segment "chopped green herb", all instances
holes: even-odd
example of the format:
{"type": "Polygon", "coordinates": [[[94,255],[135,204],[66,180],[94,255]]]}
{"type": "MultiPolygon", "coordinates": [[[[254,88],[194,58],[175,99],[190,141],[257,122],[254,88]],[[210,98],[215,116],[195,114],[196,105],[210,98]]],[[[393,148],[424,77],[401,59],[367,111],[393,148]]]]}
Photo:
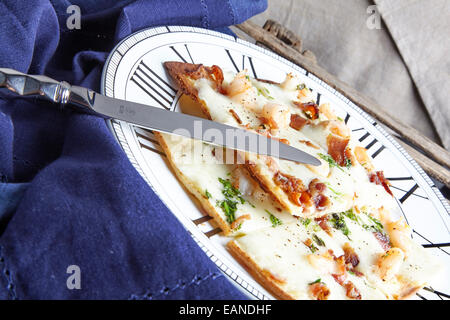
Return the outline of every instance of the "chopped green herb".
{"type": "Polygon", "coordinates": [[[330,221],[333,225],[333,227],[337,229],[342,231],[344,235],[348,237],[350,233],[350,232],[345,222],[343,215],[340,215],[336,213],[333,213],[332,215],[332,219],[330,219],[330,221]]]}
{"type": "Polygon", "coordinates": [[[343,196],[343,193],[337,192],[339,191],[334,190],[328,182],[325,182],[325,183],[330,191],[331,191],[335,194],[339,196],[343,196]]]}
{"type": "MultiPolygon", "coordinates": [[[[342,171],[344,171],[341,166],[336,163],[336,162],[331,156],[322,154],[323,153],[320,153],[318,154],[320,158],[328,162],[330,167],[335,167],[341,170],[342,171]]],[[[346,159],[345,162],[345,167],[349,170],[352,165],[352,163],[350,159],[346,159]]]]}
{"type": "Polygon", "coordinates": [[[311,253],[316,253],[314,252],[318,251],[318,248],[312,243],[307,247],[310,249],[311,253]]]}
{"type": "Polygon", "coordinates": [[[356,276],[356,275],[352,270],[348,270],[348,274],[349,273],[352,275],[356,276]]]}
{"type": "Polygon", "coordinates": [[[222,191],[222,194],[227,198],[237,198],[243,204],[245,203],[245,199],[242,196],[240,190],[232,186],[232,185],[229,179],[226,179],[226,180],[219,177],[218,179],[222,184],[224,188],[222,191]]]}
{"type": "Polygon", "coordinates": [[[318,279],[313,282],[309,283],[309,285],[318,284],[316,283],[321,283],[321,279],[320,278],[318,279]]]}
{"type": "Polygon", "coordinates": [[[350,159],[348,158],[346,158],[345,163],[345,167],[348,169],[350,169],[352,165],[352,163],[350,159]]]}
{"type": "Polygon", "coordinates": [[[229,179],[223,179],[219,177],[218,180],[223,186],[222,194],[225,196],[225,200],[221,201],[217,201],[217,205],[221,207],[226,216],[229,223],[235,222],[235,213],[237,209],[237,205],[239,202],[243,204],[247,201],[242,197],[241,193],[238,188],[233,187],[229,179]]]}
{"type": "Polygon", "coordinates": [[[320,246],[325,246],[325,242],[315,234],[313,234],[312,238],[317,245],[320,246]]]}
{"type": "Polygon", "coordinates": [[[299,219],[303,226],[307,229],[313,230],[311,231],[317,232],[321,230],[320,226],[312,221],[310,218],[299,218],[299,219]]]}
{"type": "Polygon", "coordinates": [[[226,200],[220,201],[217,202],[218,206],[220,206],[225,214],[225,215],[227,218],[227,222],[231,223],[235,221],[236,220],[235,215],[236,209],[237,211],[237,206],[238,202],[227,199],[226,200]]]}
{"type": "Polygon", "coordinates": [[[274,100],[275,99],[271,96],[270,95],[270,91],[266,88],[259,88],[257,89],[258,95],[261,95],[270,100],[274,100]]]}
{"type": "MultiPolygon", "coordinates": [[[[375,224],[367,227],[371,228],[377,232],[383,232],[384,227],[383,226],[381,222],[375,218],[366,213],[365,213],[368,218],[375,224]]],[[[366,230],[368,229],[366,228],[365,228],[366,230]]]]}
{"type": "Polygon", "coordinates": [[[282,221],[276,217],[270,212],[267,210],[265,210],[269,215],[271,223],[272,223],[272,227],[276,227],[277,226],[282,225],[282,221]]]}
{"type": "Polygon", "coordinates": [[[340,121],[344,122],[344,119],[338,116],[337,119],[340,121]]]}
{"type": "Polygon", "coordinates": [[[207,191],[209,190],[205,190],[205,196],[208,200],[209,199],[213,196],[207,191]]]}
{"type": "Polygon", "coordinates": [[[307,226],[311,223],[311,219],[307,218],[300,218],[301,223],[306,227],[309,227],[307,226]]]}
{"type": "Polygon", "coordinates": [[[244,76],[246,77],[246,79],[250,81],[250,77],[248,75],[244,76]]]}
{"type": "Polygon", "coordinates": [[[343,171],[343,170],[336,162],[331,156],[322,154],[323,153],[318,153],[319,157],[327,162],[328,162],[330,167],[335,167],[343,171]]]}
{"type": "Polygon", "coordinates": [[[353,209],[350,209],[342,213],[344,215],[349,218],[349,219],[359,223],[359,218],[354,214],[353,209]]]}

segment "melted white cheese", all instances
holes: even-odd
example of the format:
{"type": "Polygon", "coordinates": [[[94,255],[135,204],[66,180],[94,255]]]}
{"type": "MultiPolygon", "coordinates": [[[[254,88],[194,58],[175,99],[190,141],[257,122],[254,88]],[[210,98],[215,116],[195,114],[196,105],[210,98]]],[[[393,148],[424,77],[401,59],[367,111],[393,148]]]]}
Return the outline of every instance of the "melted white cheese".
{"type": "MultiPolygon", "coordinates": [[[[320,158],[320,154],[327,155],[327,146],[326,139],[330,132],[326,131],[321,125],[306,126],[300,131],[288,127],[278,131],[273,137],[289,140],[290,145],[306,152],[321,160],[322,165],[318,167],[304,165],[282,160],[277,162],[281,172],[300,178],[306,187],[313,179],[318,178],[322,182],[326,182],[328,187],[325,193],[331,201],[331,205],[325,211],[313,213],[320,215],[328,213],[345,211],[356,205],[370,210],[379,208],[383,205],[388,208],[396,204],[382,186],[376,185],[370,182],[367,173],[362,166],[357,163],[349,169],[340,167],[330,167],[327,162],[320,158]],[[308,146],[300,141],[309,141],[320,148],[318,149],[308,146]]],[[[233,109],[245,125],[252,129],[257,129],[261,124],[258,114],[214,90],[206,79],[199,79],[195,83],[199,96],[206,104],[213,120],[238,127],[237,121],[228,110],[233,109]]],[[[268,102],[275,102],[287,106],[297,113],[299,109],[293,103],[296,99],[297,91],[284,90],[277,85],[260,82],[252,79],[253,90],[265,91],[265,95],[261,94],[257,95],[258,105],[263,105],[268,102]]],[[[271,180],[273,173],[267,166],[265,157],[259,157],[255,155],[248,155],[251,160],[258,165],[261,172],[271,180]]],[[[286,195],[282,195],[282,191],[278,191],[279,198],[284,198],[283,203],[289,207],[293,214],[300,215],[303,209],[291,203],[286,195]]],[[[229,83],[232,79],[231,73],[225,73],[225,83],[229,83]]],[[[351,139],[349,146],[353,147],[357,145],[355,139],[351,139]]],[[[272,189],[278,189],[274,184],[272,189]]]]}
{"type": "MultiPolygon", "coordinates": [[[[235,215],[236,219],[244,215],[250,215],[250,220],[244,220],[235,235],[240,235],[233,240],[261,269],[269,271],[275,278],[284,280],[279,285],[284,291],[297,299],[312,299],[309,289],[309,284],[320,278],[331,291],[330,299],[347,299],[345,291],[330,274],[326,274],[312,267],[307,258],[312,252],[303,242],[314,234],[325,242],[325,247],[318,246],[318,252],[322,253],[330,249],[338,256],[342,255],[344,243],[349,243],[359,257],[359,263],[356,269],[365,275],[361,277],[347,273],[348,280],[352,281],[361,294],[363,299],[381,299],[390,298],[401,290],[402,283],[396,280],[385,282],[378,277],[375,269],[378,258],[385,252],[371,230],[366,227],[373,223],[366,214],[354,212],[358,219],[354,221],[347,217],[343,217],[350,234],[346,236],[342,230],[331,228],[331,235],[327,234],[313,221],[306,227],[301,221],[286,211],[279,211],[278,206],[246,173],[238,176],[239,184],[245,203],[238,203],[235,215]],[[281,225],[274,226],[269,216],[272,215],[281,221],[281,225]]],[[[325,193],[331,201],[331,206],[315,215],[320,215],[343,212],[355,207],[367,212],[374,212],[382,206],[388,210],[397,206],[394,200],[381,186],[371,183],[365,169],[357,163],[349,168],[336,167],[321,159],[322,165],[317,168],[282,160],[275,162],[281,172],[300,178],[306,187],[315,177],[328,186],[325,193]]],[[[195,188],[200,195],[210,194],[209,202],[223,221],[227,221],[227,217],[217,203],[225,199],[219,178],[230,179],[231,175],[240,165],[219,163],[213,153],[214,147],[189,139],[163,135],[172,156],[175,166],[190,182],[189,187],[195,188]]],[[[230,125],[239,126],[230,109],[237,113],[243,125],[255,130],[261,125],[257,110],[247,108],[239,102],[242,97],[232,99],[213,90],[208,80],[200,79],[195,82],[199,99],[204,101],[213,120],[230,125]]],[[[291,145],[320,158],[319,154],[327,154],[326,138],[329,133],[318,126],[305,126],[300,132],[289,127],[278,131],[275,137],[288,140],[291,145]],[[309,141],[320,148],[313,148],[300,141],[309,141]]],[[[436,264],[421,246],[414,244],[414,253],[407,257],[399,271],[398,277],[422,284],[430,277],[430,272],[438,269],[436,264]]],[[[290,107],[292,112],[299,113],[298,109],[293,102],[297,100],[297,90],[285,90],[276,85],[268,84],[251,79],[253,86],[251,94],[260,107],[269,102],[274,102],[290,107]]],[[[271,180],[274,174],[267,162],[267,157],[253,155],[248,157],[259,167],[261,173],[271,180]]],[[[224,72],[224,87],[234,79],[233,73],[224,72]]],[[[349,147],[353,149],[359,143],[354,139],[350,139],[349,147]]],[[[301,215],[301,210],[290,203],[294,214],[301,215]]],[[[291,83],[285,87],[289,89],[296,87],[291,83]]],[[[316,119],[314,124],[320,123],[316,119]]]]}
{"type": "MultiPolygon", "coordinates": [[[[170,151],[173,160],[177,168],[189,181],[191,186],[195,188],[198,193],[206,198],[206,190],[211,196],[208,200],[212,206],[216,207],[216,211],[223,221],[228,221],[224,212],[217,203],[226,199],[222,192],[224,188],[219,178],[226,180],[230,178],[232,172],[236,169],[235,165],[222,164],[213,154],[214,147],[197,140],[173,136],[174,135],[163,134],[166,144],[170,151]]],[[[242,220],[242,224],[235,234],[243,234],[266,227],[271,226],[270,214],[272,214],[283,223],[295,222],[295,218],[287,212],[279,212],[278,205],[252,181],[247,183],[252,184],[254,189],[251,196],[244,194],[242,195],[246,202],[237,204],[237,210],[235,214],[236,219],[244,215],[250,215],[250,219],[242,220]]],[[[242,180],[248,179],[244,176],[240,176],[242,185],[243,184],[242,180]]]]}
{"type": "MultiPolygon", "coordinates": [[[[335,281],[331,274],[324,274],[312,267],[307,258],[308,255],[312,254],[310,250],[303,242],[314,233],[326,242],[327,247],[333,249],[336,255],[342,254],[339,243],[322,231],[313,232],[305,227],[300,223],[292,223],[287,225],[281,226],[274,228],[257,231],[245,236],[237,238],[235,241],[241,249],[245,251],[256,264],[262,269],[268,271],[278,279],[285,281],[277,285],[296,299],[314,299],[309,292],[309,284],[319,279],[329,288],[330,292],[329,299],[348,299],[345,289],[335,281]]],[[[348,280],[352,281],[361,294],[362,299],[385,299],[386,297],[382,292],[369,284],[366,278],[348,275],[348,280]]],[[[326,251],[325,247],[319,247],[320,252],[326,251]]]]}

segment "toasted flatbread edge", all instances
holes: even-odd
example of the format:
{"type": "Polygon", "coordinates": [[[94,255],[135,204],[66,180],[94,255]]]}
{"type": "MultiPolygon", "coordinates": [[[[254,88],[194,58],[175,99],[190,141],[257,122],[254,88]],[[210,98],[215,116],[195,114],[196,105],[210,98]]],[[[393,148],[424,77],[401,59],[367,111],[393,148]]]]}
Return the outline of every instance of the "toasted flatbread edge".
{"type": "Polygon", "coordinates": [[[185,94],[191,97],[194,101],[199,102],[201,107],[202,111],[209,120],[211,117],[205,102],[198,97],[198,92],[196,88],[192,84],[191,78],[189,80],[188,74],[196,71],[199,69],[205,67],[201,64],[193,64],[180,62],[168,61],[164,62],[164,66],[167,71],[171,77],[176,83],[177,87],[185,94]]]}
{"type": "Polygon", "coordinates": [[[294,300],[296,299],[283,290],[277,285],[275,281],[271,279],[264,275],[264,270],[260,268],[258,264],[243,250],[240,247],[235,240],[233,240],[227,243],[227,247],[230,253],[246,270],[251,275],[266,289],[272,294],[275,298],[283,300],[294,300]]]}
{"type": "MultiPolygon", "coordinates": [[[[281,207],[290,213],[294,214],[293,210],[296,206],[292,204],[286,194],[282,191],[280,187],[277,186],[273,180],[268,178],[267,175],[263,174],[261,169],[256,165],[252,164],[247,158],[245,166],[248,171],[252,177],[256,180],[263,190],[270,194],[273,200],[280,204],[281,207]]],[[[301,211],[301,206],[297,208],[301,211]]]]}

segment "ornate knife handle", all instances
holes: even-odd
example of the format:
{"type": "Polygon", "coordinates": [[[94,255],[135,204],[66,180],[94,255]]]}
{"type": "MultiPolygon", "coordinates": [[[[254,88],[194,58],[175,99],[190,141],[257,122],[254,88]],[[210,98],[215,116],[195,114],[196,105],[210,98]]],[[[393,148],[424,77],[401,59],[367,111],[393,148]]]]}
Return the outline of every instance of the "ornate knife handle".
{"type": "Polygon", "coordinates": [[[64,81],[60,82],[42,75],[28,75],[12,69],[4,68],[0,68],[0,88],[5,87],[11,91],[23,96],[36,95],[42,96],[51,101],[57,103],[64,105],[69,104],[71,107],[80,112],[94,114],[98,116],[103,116],[93,111],[92,106],[96,93],[89,89],[77,86],[72,86],[68,83],[64,81]]]}

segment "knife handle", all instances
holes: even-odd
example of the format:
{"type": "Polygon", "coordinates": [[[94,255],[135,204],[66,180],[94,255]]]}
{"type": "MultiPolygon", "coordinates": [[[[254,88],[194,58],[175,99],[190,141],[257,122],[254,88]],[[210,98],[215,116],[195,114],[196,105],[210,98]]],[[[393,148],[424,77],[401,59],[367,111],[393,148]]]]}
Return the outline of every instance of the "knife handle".
{"type": "Polygon", "coordinates": [[[64,81],[60,82],[42,75],[28,75],[12,69],[4,68],[0,68],[0,88],[5,87],[11,91],[23,96],[42,96],[48,100],[61,105],[69,105],[76,111],[98,115],[91,107],[91,101],[95,95],[95,92],[86,88],[76,86],[72,86],[68,83],[64,81]]]}
{"type": "Polygon", "coordinates": [[[12,69],[4,68],[0,68],[0,87],[5,87],[11,91],[23,96],[35,95],[39,95],[43,96],[49,100],[58,103],[63,103],[67,102],[70,89],[70,85],[64,82],[60,82],[42,75],[28,75],[12,69]]]}

